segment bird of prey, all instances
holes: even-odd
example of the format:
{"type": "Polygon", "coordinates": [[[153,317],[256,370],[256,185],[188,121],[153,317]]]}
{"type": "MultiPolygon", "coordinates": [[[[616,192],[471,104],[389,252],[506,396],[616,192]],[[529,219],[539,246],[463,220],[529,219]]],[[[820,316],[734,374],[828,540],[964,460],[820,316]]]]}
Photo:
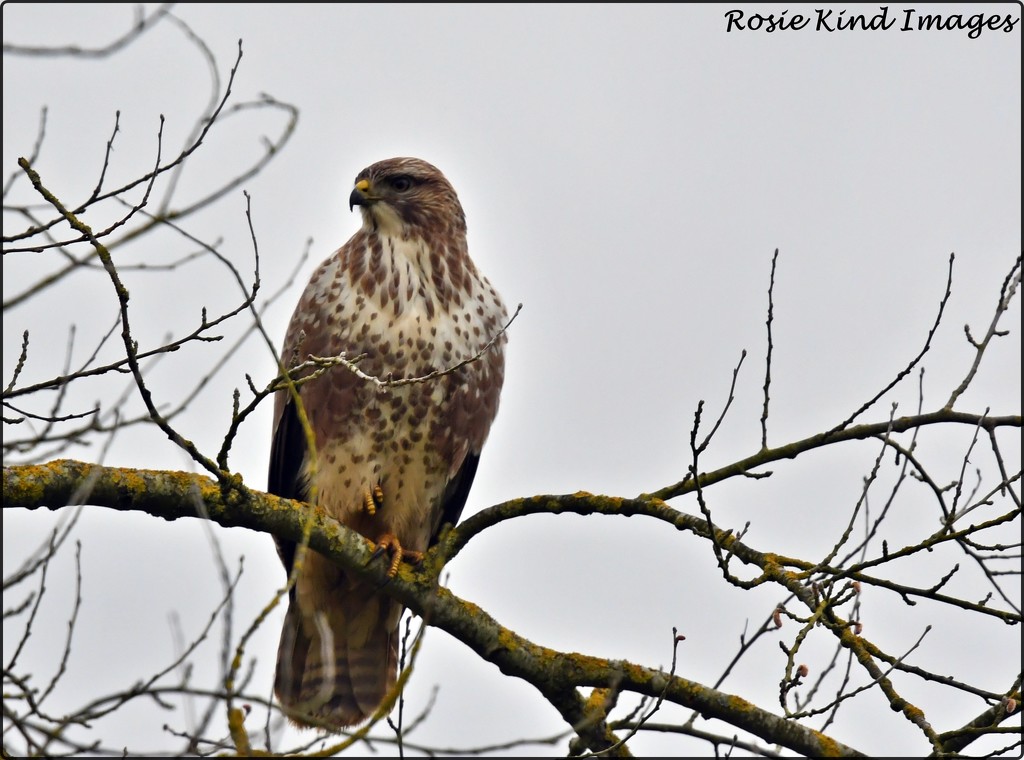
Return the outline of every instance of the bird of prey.
{"type": "MultiPolygon", "coordinates": [[[[391,158],[371,165],[358,174],[348,204],[361,208],[362,228],[317,268],[301,296],[287,329],[281,359],[286,370],[318,357],[348,357],[359,371],[340,364],[297,386],[298,404],[290,388],[276,391],[268,492],[311,503],[390,553],[392,575],[402,559],[414,561],[436,540],[443,524],[457,523],[474,478],[480,453],[496,414],[504,373],[506,309],[498,293],[468,257],[465,214],[453,187],[437,168],[417,158],[391,158]]],[[[292,586],[278,654],[274,691],[293,723],[336,731],[363,722],[375,712],[397,680],[397,630],[403,607],[371,584],[357,580],[323,556],[310,549],[292,586]]],[[[291,574],[297,547],[293,541],[276,540],[286,570],[291,574]]]]}

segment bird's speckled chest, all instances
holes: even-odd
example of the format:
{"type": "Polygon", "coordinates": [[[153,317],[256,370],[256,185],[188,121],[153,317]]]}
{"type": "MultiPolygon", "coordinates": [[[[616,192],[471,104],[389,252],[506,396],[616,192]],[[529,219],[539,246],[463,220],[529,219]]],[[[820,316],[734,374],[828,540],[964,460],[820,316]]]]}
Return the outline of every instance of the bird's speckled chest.
{"type": "Polygon", "coordinates": [[[469,265],[454,266],[450,252],[431,251],[425,242],[369,234],[356,237],[318,269],[306,290],[288,334],[285,360],[296,364],[309,356],[347,356],[364,373],[385,383],[384,388],[340,365],[302,387],[301,394],[317,438],[318,461],[307,460],[307,470],[319,503],[336,517],[351,524],[360,520],[366,491],[379,485],[385,497],[376,525],[393,531],[409,549],[422,549],[434,527],[438,499],[470,451],[479,452],[496,411],[503,370],[503,338],[478,358],[453,370],[456,365],[479,354],[503,327],[506,312],[495,290],[469,265]]]}

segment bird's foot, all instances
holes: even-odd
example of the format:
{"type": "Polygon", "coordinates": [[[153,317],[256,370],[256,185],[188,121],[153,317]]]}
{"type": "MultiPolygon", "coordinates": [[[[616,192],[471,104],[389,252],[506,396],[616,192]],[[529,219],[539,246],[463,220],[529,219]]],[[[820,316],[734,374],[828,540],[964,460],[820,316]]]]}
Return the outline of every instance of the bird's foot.
{"type": "Polygon", "coordinates": [[[419,551],[403,549],[397,536],[390,533],[386,533],[379,537],[376,543],[372,542],[374,550],[371,561],[386,553],[390,553],[391,557],[390,564],[386,574],[390,578],[396,575],[400,564],[403,560],[410,564],[419,563],[424,558],[424,553],[419,551]]]}
{"type": "Polygon", "coordinates": [[[384,495],[379,482],[371,488],[366,488],[363,495],[365,511],[372,517],[376,514],[378,508],[383,508],[384,495]]]}

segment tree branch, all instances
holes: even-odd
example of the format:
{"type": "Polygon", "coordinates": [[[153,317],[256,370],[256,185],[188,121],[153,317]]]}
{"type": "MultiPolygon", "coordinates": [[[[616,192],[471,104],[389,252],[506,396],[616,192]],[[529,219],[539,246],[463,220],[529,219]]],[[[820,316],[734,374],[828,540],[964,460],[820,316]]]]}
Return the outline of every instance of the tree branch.
{"type": "Polygon", "coordinates": [[[503,627],[483,610],[437,585],[439,564],[429,555],[417,571],[402,565],[397,575],[388,582],[386,561],[374,562],[373,545],[362,536],[329,518],[323,511],[301,503],[253,491],[230,491],[226,498],[218,482],[194,473],[111,468],[70,460],[56,460],[47,464],[4,467],[3,486],[4,508],[57,509],[80,502],[125,511],[142,511],[168,520],[200,516],[196,499],[211,520],[225,527],[244,527],[300,542],[308,529],[309,545],[360,578],[380,583],[382,590],[437,627],[451,634],[506,674],[526,680],[545,696],[575,728],[582,725],[581,739],[592,752],[607,749],[618,741],[611,732],[588,725],[584,699],[575,691],[581,687],[614,688],[672,702],[747,730],[764,740],[812,756],[859,757],[863,754],[807,727],[778,716],[743,699],[683,678],[623,661],[552,650],[536,644],[503,627]],[[80,494],[79,487],[86,480],[92,480],[88,494],[80,494]]]}

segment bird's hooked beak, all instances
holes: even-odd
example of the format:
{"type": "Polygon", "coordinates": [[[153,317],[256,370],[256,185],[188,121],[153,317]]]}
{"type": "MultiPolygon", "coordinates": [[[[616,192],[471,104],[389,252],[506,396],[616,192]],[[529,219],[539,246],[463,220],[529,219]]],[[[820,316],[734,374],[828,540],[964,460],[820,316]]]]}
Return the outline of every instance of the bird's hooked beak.
{"type": "Polygon", "coordinates": [[[368,206],[377,201],[377,197],[370,194],[370,182],[366,179],[362,179],[357,182],[349,197],[350,212],[356,206],[368,206]]]}

